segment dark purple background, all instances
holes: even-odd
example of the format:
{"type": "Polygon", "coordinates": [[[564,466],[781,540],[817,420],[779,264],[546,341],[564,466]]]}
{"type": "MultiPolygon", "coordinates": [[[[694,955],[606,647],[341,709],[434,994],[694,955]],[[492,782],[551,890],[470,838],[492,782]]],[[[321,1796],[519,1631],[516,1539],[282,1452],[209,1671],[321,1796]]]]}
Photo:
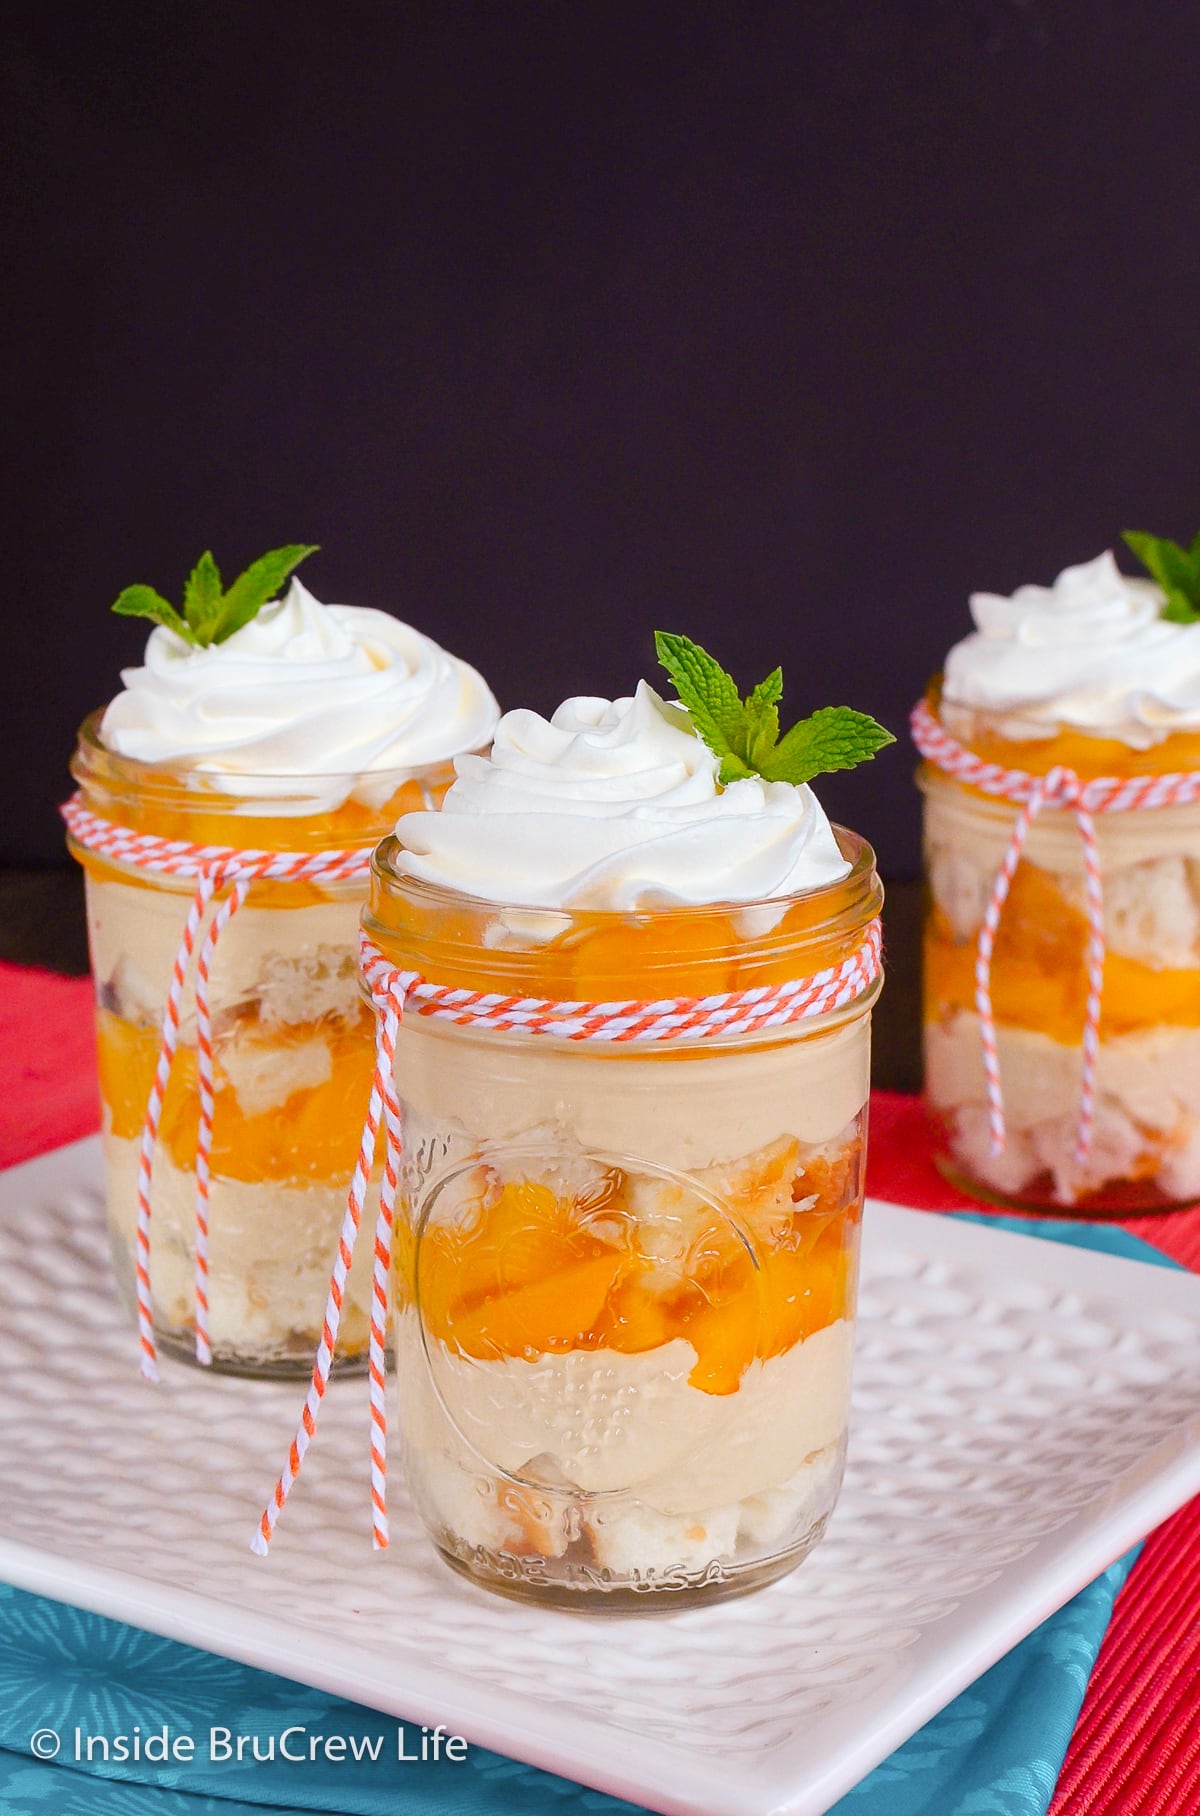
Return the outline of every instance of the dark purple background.
{"type": "MultiPolygon", "coordinates": [[[[1200,522],[1196,407],[1200,398],[1200,12],[1179,0],[792,0],[787,4],[622,4],[168,3],[33,10],[7,42],[2,73],[5,501],[3,638],[8,697],[0,858],[53,860],[72,729],[140,650],[144,633],[105,609],[122,584],[142,579],[177,597],[186,567],[209,543],[229,570],[284,539],[322,543],[304,575],[320,596],[395,609],[486,669],[504,703],[550,708],[569,691],[623,692],[652,667],[651,628],[683,628],[712,646],[748,686],[781,659],[795,713],[845,699],[901,729],[910,702],[966,621],[971,587],[1009,588],[1095,554],[1129,524],[1190,536],[1200,522]]],[[[894,876],[917,866],[917,812],[904,748],[821,792],[874,840],[894,876]]]]}

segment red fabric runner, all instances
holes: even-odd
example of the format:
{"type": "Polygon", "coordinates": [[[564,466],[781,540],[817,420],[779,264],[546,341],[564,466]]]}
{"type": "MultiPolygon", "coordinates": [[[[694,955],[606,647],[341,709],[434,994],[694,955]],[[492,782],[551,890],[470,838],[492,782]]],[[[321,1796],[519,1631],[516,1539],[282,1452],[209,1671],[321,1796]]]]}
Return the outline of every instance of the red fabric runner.
{"type": "MultiPolygon", "coordinates": [[[[1200,1499],[1151,1534],[1115,1608],[1051,1808],[1053,1816],[1198,1816],[1200,1807],[1200,1499]]],[[[90,981],[0,964],[0,1168],[92,1132],[98,1125],[90,981]]],[[[980,1209],[947,1184],[932,1165],[930,1136],[921,1106],[913,1097],[881,1092],[873,1094],[868,1191],[879,1197],[927,1210],[980,1209]]],[[[1200,1272],[1200,1211],[1200,1206],[1180,1212],[1125,1220],[1124,1227],[1200,1272]]]]}
{"type": "Polygon", "coordinates": [[[47,972],[0,964],[0,1167],[10,1166],[86,1135],[99,1128],[91,979],[63,978],[47,972]]]}

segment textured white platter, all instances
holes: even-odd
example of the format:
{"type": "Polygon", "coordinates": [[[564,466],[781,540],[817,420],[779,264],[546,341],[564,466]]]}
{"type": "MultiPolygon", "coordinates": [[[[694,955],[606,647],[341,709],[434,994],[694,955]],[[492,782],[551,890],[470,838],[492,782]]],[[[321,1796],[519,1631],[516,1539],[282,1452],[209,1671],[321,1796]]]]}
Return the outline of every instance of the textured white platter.
{"type": "Polygon", "coordinates": [[[395,1480],[391,1552],[372,1555],[368,1534],[365,1382],[333,1385],[318,1437],[267,1562],[249,1555],[248,1540],[293,1428],[301,1393],[292,1387],[211,1377],[169,1362],[157,1389],[139,1379],[133,1335],[114,1303],[101,1218],[98,1142],[82,1142],[0,1176],[0,1368],[5,1466],[0,1482],[0,1578],[432,1726],[675,1816],[817,1816],[970,1681],[1200,1487],[1200,1278],[875,1203],[867,1211],[854,1431],[846,1487],[825,1542],[790,1579],[737,1603],[668,1616],[596,1619],[517,1607],[472,1588],[437,1562],[395,1480]]]}

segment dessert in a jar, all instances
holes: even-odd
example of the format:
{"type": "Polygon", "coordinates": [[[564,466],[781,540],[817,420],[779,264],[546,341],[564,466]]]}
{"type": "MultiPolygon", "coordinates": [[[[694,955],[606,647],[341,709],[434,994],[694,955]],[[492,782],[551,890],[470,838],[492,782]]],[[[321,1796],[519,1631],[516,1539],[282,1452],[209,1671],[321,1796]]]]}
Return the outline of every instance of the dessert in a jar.
{"type": "Polygon", "coordinates": [[[629,699],[571,698],[547,721],[527,710],[503,716],[490,755],[461,758],[441,814],[406,813],[375,856],[364,948],[410,978],[393,1067],[404,1137],[392,1265],[400,1424],[408,1489],[442,1557],[474,1580],[512,1596],[580,1608],[672,1606],[739,1593],[790,1570],[821,1535],[838,1492],[846,1446],[868,1091],[869,1015],[879,988],[879,885],[868,845],[829,823],[805,778],[868,757],[890,738],[867,716],[828,708],[778,740],[778,673],[744,702],[713,660],[684,639],[662,637],[659,646],[684,705],[666,702],[644,682],[629,699]]]}
{"type": "MultiPolygon", "coordinates": [[[[193,572],[183,613],[145,588],[126,589],[116,609],[157,618],[142,666],[123,672],[124,691],[83,725],[71,768],[80,791],[66,810],[72,849],[85,868],[91,962],[95,979],[107,1203],[118,1284],[140,1313],[144,1365],[152,1372],[156,1347],[241,1372],[292,1374],[309,1368],[373,1064],[373,1022],[357,991],[357,941],[370,849],[406,808],[434,809],[450,783],[454,755],[486,746],[499,715],[490,691],[472,668],[387,612],[321,603],[294,577],[284,597],[272,598],[306,550],[295,546],[265,557],[225,591],[209,556],[193,572]],[[146,1125],[157,1077],[159,1113],[146,1125]],[[202,911],[181,947],[194,902],[202,911]]],[[[363,1256],[348,1285],[340,1359],[365,1361],[370,1258],[363,1256]]]]}
{"type": "Polygon", "coordinates": [[[1159,579],[1128,578],[1109,554],[1061,573],[1052,586],[1021,586],[1011,598],[977,593],[970,602],[976,630],[948,653],[945,670],[913,717],[925,805],[926,918],[924,1012],[927,1099],[944,1132],[943,1168],[969,1190],[1027,1207],[1066,1207],[1089,1213],[1155,1209],[1200,1196],[1200,615],[1176,581],[1197,569],[1199,553],[1133,534],[1128,539],[1159,579]]]}

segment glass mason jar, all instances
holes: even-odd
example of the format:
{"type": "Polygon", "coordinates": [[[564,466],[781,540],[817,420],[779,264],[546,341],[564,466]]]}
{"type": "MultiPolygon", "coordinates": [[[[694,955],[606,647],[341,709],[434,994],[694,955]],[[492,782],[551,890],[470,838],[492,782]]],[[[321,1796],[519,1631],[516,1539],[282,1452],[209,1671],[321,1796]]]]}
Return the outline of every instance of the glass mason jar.
{"type": "MultiPolygon", "coordinates": [[[[974,972],[980,926],[1019,811],[925,763],[917,773],[925,804],[924,1028],[927,1100],[943,1137],[942,1170],[969,1193],[1024,1208],[1116,1215],[1165,1208],[1200,1197],[1200,805],[1170,806],[1094,814],[1103,890],[1106,947],[1091,1154],[1082,1170],[1075,1165],[1087,992],[1084,854],[1077,822],[1070,809],[1045,809],[1033,823],[1001,915],[991,965],[991,989],[1006,1128],[1004,1151],[992,1155],[974,972]]],[[[1200,735],[1176,734],[1144,751],[1091,733],[958,706],[938,697],[936,683],[928,702],[954,737],[985,760],[1040,776],[1061,764],[1083,778],[1164,774],[1200,768],[1200,735]]]]}
{"type": "MultiPolygon", "coordinates": [[[[342,1218],[374,1065],[374,1029],[356,982],[358,926],[366,881],[257,880],[217,943],[210,974],[215,1096],[209,1207],[209,1330],[214,1366],[232,1373],[305,1376],[320,1334],[331,1258],[342,1218]]],[[[203,774],[118,757],[99,743],[99,713],[84,723],[71,767],[86,809],[125,828],[204,845],[303,852],[372,847],[403,811],[439,804],[454,775],[451,762],[418,772],[382,772],[362,777],[236,778],[237,793],[216,790],[203,774]]],[[[99,856],[68,841],[85,870],[89,943],[95,987],[107,1207],[117,1281],[133,1308],[138,1168],[143,1122],[158,1056],[163,1010],[195,884],[99,856]]],[[[152,1167],[151,1297],[157,1343],[166,1353],[194,1361],[195,1168],[198,1116],[195,1002],[190,979],[152,1167]]],[[[349,1279],[338,1364],[366,1367],[371,1261],[364,1244],[349,1279]]]]}
{"type": "MultiPolygon", "coordinates": [[[[401,1425],[408,1487],[445,1561],[477,1582],[520,1599],[605,1611],[721,1599],[788,1572],[820,1538],[841,1484],[848,1415],[869,1074],[869,1021],[878,979],[835,1013],[748,1035],[689,1043],[600,1043],[474,1028],[408,1012],[397,1037],[395,1075],[405,1128],[392,1281],[401,1425]]],[[[438,983],[567,1002],[692,997],[805,978],[855,952],[882,902],[870,848],[853,834],[837,833],[852,870],[844,882],[783,901],[632,913],[543,911],[496,906],[396,874],[394,838],[376,852],[366,930],[394,964],[438,983]]]]}

